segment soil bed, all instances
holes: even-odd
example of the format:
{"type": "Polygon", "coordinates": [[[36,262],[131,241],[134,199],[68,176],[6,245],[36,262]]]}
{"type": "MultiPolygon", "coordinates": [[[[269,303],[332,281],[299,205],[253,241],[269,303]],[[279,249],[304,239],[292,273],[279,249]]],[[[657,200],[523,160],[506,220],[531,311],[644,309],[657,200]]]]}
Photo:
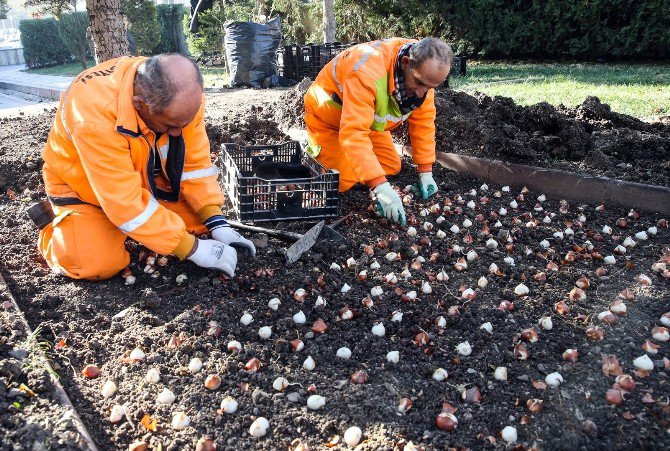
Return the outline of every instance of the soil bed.
{"type": "MultiPolygon", "coordinates": [[[[561,204],[559,199],[536,200],[542,193],[505,192],[501,186],[482,187],[482,181],[436,168],[441,192],[427,203],[407,196],[408,225],[416,228],[416,235],[371,213],[368,191],[354,189],[342,197],[342,210],[354,214],[339,230],[346,238],[345,244],[320,243],[292,267],[284,264],[284,243],[257,235],[258,253],[255,261],[241,258],[237,276],[231,280],[171,258],[156,274],[144,274],[143,247],[128,242],[136,283],[127,287],[121,277],[98,283],[72,281],[50,273],[35,246],[37,233],[24,216],[27,204],[40,196],[39,155],[54,111],[9,121],[2,126],[4,194],[0,203],[0,245],[3,275],[33,328],[41,326],[39,339],[50,343],[52,362],[68,393],[101,449],[127,449],[130,443],[143,439],[151,449],[193,449],[198,438],[210,435],[222,449],[288,449],[302,443],[318,450],[340,438],[334,449],[347,449],[340,439],[350,425],[363,429],[362,449],[409,449],[408,441],[427,450],[460,446],[475,449],[505,449],[499,432],[506,426],[516,426],[523,447],[604,449],[661,448],[669,446],[670,409],[667,396],[670,343],[651,339],[651,329],[670,308],[670,280],[650,268],[670,245],[670,232],[660,216],[615,209],[596,210],[596,205],[561,204]],[[616,355],[623,372],[632,376],[638,384],[619,407],[610,406],[604,398],[615,377],[603,374],[603,356],[616,355]],[[633,360],[646,352],[640,347],[648,339],[660,348],[649,356],[656,367],[646,376],[635,372],[633,360]],[[456,408],[458,427],[452,432],[439,431],[434,422],[446,401],[456,408]],[[627,313],[611,326],[597,319],[626,290],[627,313]],[[270,427],[265,438],[250,437],[248,428],[258,415],[269,419],[270,427]],[[569,294],[583,275],[590,280],[585,299],[570,299],[569,294]],[[185,430],[174,430],[170,425],[174,412],[186,412],[192,422],[185,430]],[[538,382],[555,371],[565,380],[559,388],[543,388],[538,382]],[[235,414],[217,413],[227,395],[236,399],[240,406],[235,414]],[[306,408],[307,399],[313,392],[325,397],[326,405],[317,411],[306,408]],[[124,405],[127,416],[115,425],[108,420],[114,404],[124,405]],[[86,380],[80,372],[88,363],[100,366],[100,377],[86,380]],[[158,404],[155,397],[167,387],[176,397],[172,405],[158,404]],[[208,374],[219,374],[221,387],[210,392],[203,385],[208,374]],[[114,381],[119,390],[107,400],[100,393],[106,380],[114,381]],[[585,331],[594,324],[603,329],[604,340],[589,340],[585,331]],[[648,239],[635,238],[623,254],[614,253],[615,248],[644,230],[648,239]],[[534,343],[522,340],[520,332],[533,326],[540,338],[534,343]],[[464,402],[462,392],[477,387],[481,402],[464,402]],[[153,433],[139,423],[146,414],[159,421],[153,433]],[[281,375],[291,384],[283,393],[273,390],[273,383],[281,375]],[[367,372],[368,383],[354,385],[349,378],[357,371],[367,372]],[[562,353],[571,347],[580,353],[575,364],[562,359],[562,353]],[[203,361],[202,371],[193,374],[186,367],[195,356],[203,361]],[[529,399],[542,399],[543,412],[532,412],[526,407],[529,399]],[[454,266],[471,251],[478,253],[461,272],[454,266]],[[412,408],[403,414],[396,409],[402,397],[412,399],[412,408]],[[501,365],[508,369],[507,381],[496,380],[492,374],[501,365]],[[144,381],[151,367],[162,374],[157,384],[144,381]],[[130,361],[130,352],[139,347],[147,354],[143,361],[130,361]],[[259,338],[258,329],[270,325],[273,334],[266,341],[259,338]],[[329,327],[324,334],[310,330],[319,318],[329,327]],[[552,317],[553,329],[545,330],[537,323],[544,316],[552,317]],[[449,372],[444,382],[431,378],[437,367],[449,372]],[[351,358],[345,360],[335,355],[341,346],[351,349],[351,358]],[[226,345],[234,339],[242,344],[241,352],[229,352],[226,345]],[[468,341],[472,354],[459,355],[457,345],[468,341]],[[262,364],[256,372],[244,367],[254,357],[262,364]],[[563,300],[571,312],[560,315],[554,306],[563,300]],[[297,353],[289,343],[300,337],[305,347],[297,353]],[[309,355],[317,363],[311,372],[302,367],[309,355]],[[386,361],[389,351],[399,351],[398,363],[386,361]],[[307,320],[297,325],[292,316],[302,310],[307,320]],[[247,312],[255,321],[244,327],[239,320],[247,312]],[[275,296],[282,302],[275,312],[267,306],[275,296]],[[520,343],[529,351],[528,359],[518,359],[520,343]],[[372,328],[381,321],[385,335],[373,335],[372,328]],[[519,297],[514,292],[522,282],[530,291],[519,297]],[[354,313],[350,320],[339,317],[346,306],[354,313]],[[299,288],[306,291],[303,303],[294,299],[299,288]],[[615,256],[614,265],[604,265],[604,256],[615,256]],[[474,290],[475,299],[463,298],[466,289],[474,290]],[[503,301],[513,304],[514,310],[501,310],[503,301]],[[617,227],[618,218],[627,218],[626,228],[617,227]],[[425,343],[416,344],[419,333],[426,332],[425,343]],[[179,285],[175,278],[183,273],[188,278],[179,285]],[[493,332],[479,328],[488,321],[493,332]],[[443,269],[449,280],[437,280],[443,269]],[[379,285],[382,295],[370,294],[379,285]],[[421,291],[426,282],[433,292],[421,291]]],[[[212,141],[260,139],[277,143],[286,137],[269,119],[278,115],[266,105],[283,93],[263,90],[264,99],[232,102],[235,96],[208,97],[212,141]]],[[[12,412],[2,424],[3,447],[19,444],[28,450],[41,441],[17,428],[23,412],[12,412]]],[[[13,376],[0,366],[0,403],[7,401],[1,390],[15,388],[18,382],[36,385],[25,370],[13,376]]],[[[415,169],[406,164],[394,183],[402,188],[416,180],[415,169]]],[[[75,439],[60,433],[54,449],[76,448],[75,439]]],[[[47,402],[48,388],[25,405],[47,402]]],[[[42,422],[55,416],[48,409],[35,409],[42,422]]],[[[9,361],[6,347],[0,349],[0,365],[9,361]]],[[[279,224],[300,231],[310,224],[279,224]]]]}

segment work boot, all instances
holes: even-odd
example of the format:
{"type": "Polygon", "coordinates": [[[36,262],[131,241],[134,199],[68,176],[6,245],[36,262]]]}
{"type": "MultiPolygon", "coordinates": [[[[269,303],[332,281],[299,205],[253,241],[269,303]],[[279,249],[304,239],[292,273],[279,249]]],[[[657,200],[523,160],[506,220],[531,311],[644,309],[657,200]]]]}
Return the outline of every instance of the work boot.
{"type": "Polygon", "coordinates": [[[34,204],[27,209],[27,213],[30,218],[38,229],[40,230],[50,223],[51,223],[55,216],[53,211],[52,206],[49,200],[44,200],[34,204]]]}

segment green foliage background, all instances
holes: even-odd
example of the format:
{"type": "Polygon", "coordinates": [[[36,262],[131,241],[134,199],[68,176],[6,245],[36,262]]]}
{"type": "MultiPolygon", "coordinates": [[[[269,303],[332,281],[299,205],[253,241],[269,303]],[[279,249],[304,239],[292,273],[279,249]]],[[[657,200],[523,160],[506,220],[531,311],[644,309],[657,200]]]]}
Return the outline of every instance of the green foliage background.
{"type": "Polygon", "coordinates": [[[135,40],[138,53],[143,55],[150,54],[155,47],[160,38],[161,32],[161,25],[159,22],[155,3],[151,0],[121,0],[121,10],[128,23],[127,28],[132,34],[135,40]]]}
{"type": "Polygon", "coordinates": [[[34,19],[24,20],[20,22],[19,29],[21,33],[21,40],[25,61],[28,68],[59,64],[69,61],[72,57],[71,53],[61,38],[58,30],[57,21],[53,18],[47,19],[34,19]]]}
{"type": "Polygon", "coordinates": [[[58,32],[63,42],[72,55],[81,63],[83,69],[87,69],[87,59],[90,53],[89,45],[86,35],[86,31],[89,24],[88,18],[88,14],[84,12],[72,12],[68,13],[63,13],[57,23],[58,32]]]}
{"type": "MultiPolygon", "coordinates": [[[[596,59],[601,57],[619,59],[651,58],[661,59],[670,57],[670,0],[405,0],[401,2],[394,0],[335,0],[337,35],[339,42],[361,42],[392,36],[420,37],[438,36],[453,44],[457,52],[487,58],[596,59]]],[[[273,0],[268,2],[269,15],[282,15],[285,44],[321,43],[321,1],[273,0]]],[[[246,0],[219,0],[217,12],[204,19],[204,28],[211,27],[210,31],[202,31],[201,48],[220,46],[222,22],[229,19],[249,20],[252,15],[253,3],[246,0]]]]}

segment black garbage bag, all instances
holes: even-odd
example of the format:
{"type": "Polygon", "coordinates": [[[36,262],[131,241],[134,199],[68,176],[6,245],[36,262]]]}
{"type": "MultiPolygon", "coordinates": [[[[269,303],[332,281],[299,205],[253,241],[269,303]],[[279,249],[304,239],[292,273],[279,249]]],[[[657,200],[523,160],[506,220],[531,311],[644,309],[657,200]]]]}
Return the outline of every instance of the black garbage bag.
{"type": "Polygon", "coordinates": [[[224,42],[227,60],[231,78],[230,86],[244,86],[261,87],[267,78],[277,74],[276,54],[281,41],[281,21],[278,16],[263,24],[248,22],[225,22],[224,27],[225,33],[224,42]]]}

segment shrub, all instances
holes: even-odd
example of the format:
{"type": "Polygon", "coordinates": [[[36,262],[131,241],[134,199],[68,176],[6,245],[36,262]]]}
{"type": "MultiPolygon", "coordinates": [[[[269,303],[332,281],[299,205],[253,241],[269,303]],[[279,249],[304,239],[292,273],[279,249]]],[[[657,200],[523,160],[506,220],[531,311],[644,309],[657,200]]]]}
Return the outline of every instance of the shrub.
{"type": "Polygon", "coordinates": [[[128,29],[135,40],[137,51],[141,54],[150,54],[155,47],[160,38],[161,32],[161,28],[157,14],[156,6],[152,0],[122,0],[121,5],[122,14],[128,19],[128,29]]]}
{"type": "Polygon", "coordinates": [[[21,38],[26,66],[30,68],[61,64],[71,60],[72,56],[70,51],[61,38],[58,29],[56,20],[52,18],[46,19],[31,19],[21,21],[19,27],[21,34],[21,38]]]}
{"type": "Polygon", "coordinates": [[[198,14],[199,29],[197,33],[189,33],[190,14],[185,15],[184,22],[184,29],[188,36],[187,41],[189,50],[193,56],[199,57],[207,53],[224,53],[224,33],[223,24],[228,20],[248,21],[251,20],[254,4],[254,2],[249,0],[229,1],[217,0],[211,9],[198,14]]]}
{"type": "Polygon", "coordinates": [[[86,34],[89,22],[87,12],[73,12],[63,14],[58,21],[57,26],[60,37],[72,55],[82,63],[82,69],[87,69],[87,58],[90,54],[90,50],[86,34]]]}
{"type": "Polygon", "coordinates": [[[154,53],[160,53],[177,52],[184,53],[185,49],[185,37],[182,28],[182,22],[186,12],[181,4],[170,5],[168,4],[157,5],[158,20],[161,28],[160,43],[153,50],[154,53]]]}

